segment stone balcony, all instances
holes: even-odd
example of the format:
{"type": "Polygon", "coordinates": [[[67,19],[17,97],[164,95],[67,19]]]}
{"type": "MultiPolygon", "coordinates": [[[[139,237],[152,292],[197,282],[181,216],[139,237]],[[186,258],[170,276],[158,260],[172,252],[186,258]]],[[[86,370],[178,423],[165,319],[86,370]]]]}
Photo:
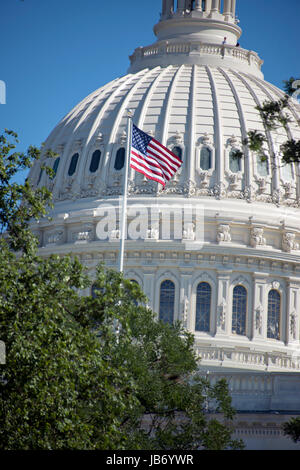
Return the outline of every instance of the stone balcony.
{"type": "Polygon", "coordinates": [[[249,72],[263,79],[263,75],[261,69],[263,62],[256,52],[247,50],[237,46],[206,43],[198,41],[193,41],[189,42],[185,41],[180,42],[166,41],[161,41],[149,46],[137,48],[130,57],[131,65],[129,71],[131,73],[149,67],[149,68],[157,66],[185,64],[192,63],[200,65],[233,66],[247,73],[249,72]]]}

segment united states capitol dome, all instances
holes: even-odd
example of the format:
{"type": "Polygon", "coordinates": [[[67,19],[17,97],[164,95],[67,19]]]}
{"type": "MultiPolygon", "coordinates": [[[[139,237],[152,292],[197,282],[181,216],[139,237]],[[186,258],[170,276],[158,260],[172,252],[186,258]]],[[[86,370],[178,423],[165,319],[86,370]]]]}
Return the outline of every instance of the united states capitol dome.
{"type": "MultiPolygon", "coordinates": [[[[162,211],[149,229],[145,240],[127,240],[125,247],[125,275],[140,284],[149,299],[149,305],[166,321],[181,320],[196,336],[196,349],[204,365],[215,371],[215,376],[228,372],[236,402],[239,409],[265,410],[285,401],[276,388],[281,373],[293,374],[300,370],[300,188],[299,165],[281,165],[280,146],[288,139],[300,140],[300,108],[296,100],[290,98],[287,112],[290,118],[287,132],[283,127],[271,132],[266,128],[256,107],[267,101],[277,101],[285,95],[282,91],[264,80],[262,69],[263,62],[255,52],[243,49],[237,44],[242,33],[236,18],[236,0],[224,0],[222,12],[220,0],[164,0],[160,21],[153,27],[158,40],[150,46],[137,48],[131,56],[128,74],[109,83],[88,96],[63,118],[48,137],[45,147],[59,154],[52,164],[56,174],[52,180],[40,169],[43,158],[31,171],[30,178],[35,186],[45,186],[52,190],[55,203],[51,222],[42,221],[32,226],[40,241],[41,254],[74,252],[85,264],[93,277],[99,260],[116,269],[119,249],[118,230],[106,242],[97,239],[96,226],[100,219],[97,208],[104,201],[116,206],[123,191],[122,185],[125,159],[127,111],[132,110],[134,123],[141,129],[154,137],[179,156],[183,162],[180,170],[162,191],[160,185],[131,170],[129,174],[128,204],[139,203],[145,206],[172,207],[187,202],[204,206],[204,239],[202,249],[193,248],[193,225],[179,241],[171,230],[169,241],[161,237],[162,211]],[[248,132],[256,130],[265,135],[268,160],[264,161],[242,144],[248,132]],[[244,158],[234,158],[236,149],[244,152],[244,158]]],[[[300,408],[299,396],[287,389],[290,409],[300,408]]]]}

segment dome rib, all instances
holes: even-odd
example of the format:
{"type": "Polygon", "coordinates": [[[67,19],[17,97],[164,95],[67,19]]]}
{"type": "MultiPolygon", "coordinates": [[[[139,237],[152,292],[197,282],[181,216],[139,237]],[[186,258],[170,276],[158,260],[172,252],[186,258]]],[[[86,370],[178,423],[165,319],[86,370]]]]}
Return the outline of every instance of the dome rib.
{"type": "Polygon", "coordinates": [[[197,66],[193,64],[192,69],[192,73],[190,90],[189,109],[188,119],[189,125],[189,150],[190,158],[187,159],[186,169],[187,179],[188,183],[194,180],[194,172],[196,156],[195,147],[195,112],[196,90],[196,74],[197,66]]]}
{"type": "Polygon", "coordinates": [[[224,149],[223,144],[222,125],[218,94],[215,81],[212,72],[208,66],[205,66],[206,71],[209,78],[212,94],[213,103],[214,109],[214,139],[216,155],[215,157],[216,163],[216,180],[218,183],[216,184],[220,186],[219,190],[217,187],[217,193],[221,190],[221,182],[223,181],[224,167],[224,149]]]}
{"type": "MultiPolygon", "coordinates": [[[[65,177],[66,173],[66,169],[71,157],[70,152],[71,149],[74,144],[75,138],[75,130],[74,130],[71,137],[68,141],[66,147],[65,145],[64,151],[62,157],[62,161],[61,170],[55,182],[54,191],[54,195],[57,196],[61,187],[61,183],[65,177]]],[[[99,101],[105,94],[109,94],[105,101],[104,105],[102,107],[100,112],[105,109],[105,105],[110,99],[112,95],[113,97],[114,91],[111,95],[111,91],[120,79],[110,83],[106,86],[99,90],[100,91],[99,96],[99,101]]],[[[92,99],[86,111],[82,115],[79,120],[78,124],[75,129],[78,129],[78,125],[84,122],[84,120],[88,114],[88,110],[91,110],[95,104],[92,99]]],[[[79,168],[81,168],[81,163],[85,159],[80,158],[79,164],[79,168]]],[[[116,91],[120,86],[117,85],[116,91]]],[[[85,142],[85,147],[87,145],[85,142]]]]}
{"type": "Polygon", "coordinates": [[[167,143],[169,132],[170,122],[169,120],[170,112],[172,101],[174,97],[175,92],[178,81],[184,69],[184,65],[181,65],[177,70],[174,75],[172,79],[171,83],[169,87],[166,99],[165,113],[163,126],[161,136],[161,142],[163,145],[167,145],[167,143]]]}
{"type": "MultiPolygon", "coordinates": [[[[277,167],[276,155],[271,134],[264,122],[260,119],[263,124],[264,129],[267,137],[267,141],[269,150],[272,175],[272,191],[279,191],[280,186],[279,181],[277,167]]],[[[247,88],[255,102],[257,107],[262,105],[259,98],[255,93],[253,89],[241,74],[232,70],[232,72],[243,84],[247,88]]]]}
{"type": "MultiPolygon", "coordinates": [[[[219,72],[223,75],[230,87],[232,93],[234,97],[236,105],[238,111],[240,126],[241,127],[242,141],[247,138],[247,127],[244,115],[243,107],[237,90],[233,82],[226,71],[218,67],[219,72]]],[[[245,187],[250,187],[251,183],[252,176],[252,172],[250,162],[250,154],[248,146],[243,145],[243,149],[245,157],[245,162],[244,166],[245,172],[245,187]]]]}

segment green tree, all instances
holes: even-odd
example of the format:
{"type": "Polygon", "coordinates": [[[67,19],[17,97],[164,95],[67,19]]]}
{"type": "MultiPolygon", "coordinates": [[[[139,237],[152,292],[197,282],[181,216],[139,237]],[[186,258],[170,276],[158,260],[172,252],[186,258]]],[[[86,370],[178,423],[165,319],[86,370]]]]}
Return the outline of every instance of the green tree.
{"type": "Polygon", "coordinates": [[[295,443],[300,442],[300,418],[298,417],[296,418],[291,418],[289,422],[283,424],[283,428],[284,434],[290,437],[295,443]]]}
{"type": "MultiPolygon", "coordinates": [[[[3,235],[0,240],[0,337],[6,344],[7,360],[0,370],[0,449],[196,449],[200,447],[211,449],[239,448],[243,444],[232,439],[230,423],[234,415],[226,382],[222,380],[213,386],[198,374],[198,364],[194,351],[193,337],[178,324],[173,326],[156,321],[154,313],[145,306],[146,299],[138,286],[125,279],[117,272],[98,266],[95,296],[80,296],[81,290],[91,284],[83,266],[71,255],[61,257],[53,255],[45,260],[38,255],[37,241],[29,229],[30,219],[45,217],[52,195],[45,189],[33,189],[29,181],[21,184],[12,181],[19,169],[29,168],[40,155],[40,151],[32,147],[26,154],[15,152],[14,133],[6,132],[0,138],[0,220],[3,235]],[[215,412],[213,418],[208,409],[215,412]]],[[[52,171],[45,168],[50,177],[52,171]]]]}
{"type": "MultiPolygon", "coordinates": [[[[295,90],[293,87],[295,80],[292,76],[288,81],[284,81],[285,85],[285,90],[287,94],[282,98],[277,101],[265,101],[263,104],[256,107],[260,114],[267,131],[274,131],[282,126],[289,136],[289,131],[288,126],[291,120],[286,111],[289,110],[290,104],[290,98],[295,90]]],[[[268,158],[264,146],[267,142],[266,135],[255,130],[248,132],[247,138],[243,140],[243,145],[260,157],[261,161],[264,161],[268,158]]],[[[280,146],[279,159],[283,165],[300,162],[300,142],[292,138],[289,138],[280,146]]],[[[244,158],[244,153],[238,150],[234,152],[236,158],[244,158]]],[[[274,162],[272,164],[274,168],[274,162]]]]}

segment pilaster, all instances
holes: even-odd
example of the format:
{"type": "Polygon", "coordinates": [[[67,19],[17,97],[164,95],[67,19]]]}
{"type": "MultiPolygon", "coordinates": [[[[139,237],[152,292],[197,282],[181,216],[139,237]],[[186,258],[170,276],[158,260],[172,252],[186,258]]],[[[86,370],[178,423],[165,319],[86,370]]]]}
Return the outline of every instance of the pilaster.
{"type": "Polygon", "coordinates": [[[216,322],[215,326],[216,336],[228,335],[231,323],[231,315],[229,301],[229,295],[230,279],[232,271],[230,270],[217,271],[217,280],[218,284],[217,289],[217,311],[216,322]]]}
{"type": "Polygon", "coordinates": [[[253,274],[253,291],[254,295],[253,310],[250,314],[252,313],[251,326],[252,324],[252,330],[250,333],[250,338],[254,340],[259,339],[263,339],[263,337],[266,337],[266,323],[264,320],[267,314],[266,288],[267,279],[269,275],[267,273],[255,272],[253,274]]]}

